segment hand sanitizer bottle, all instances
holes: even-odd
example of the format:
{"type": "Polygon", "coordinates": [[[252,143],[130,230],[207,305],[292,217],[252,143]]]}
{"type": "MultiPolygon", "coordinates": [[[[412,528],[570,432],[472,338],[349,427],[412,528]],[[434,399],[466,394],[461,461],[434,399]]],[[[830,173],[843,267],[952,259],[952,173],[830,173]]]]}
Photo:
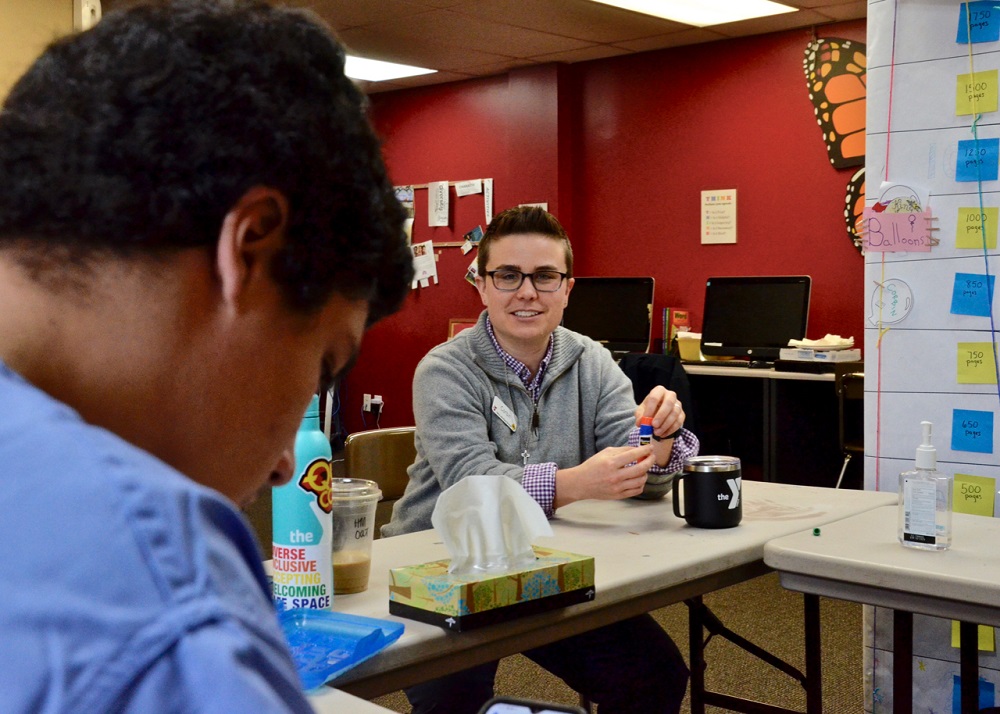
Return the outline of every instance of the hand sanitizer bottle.
{"type": "Polygon", "coordinates": [[[936,450],[931,444],[932,423],[924,420],[921,424],[922,430],[922,442],[916,451],[916,469],[901,473],[899,479],[898,538],[904,546],[930,550],[944,550],[951,546],[953,476],[936,471],[936,450]]]}

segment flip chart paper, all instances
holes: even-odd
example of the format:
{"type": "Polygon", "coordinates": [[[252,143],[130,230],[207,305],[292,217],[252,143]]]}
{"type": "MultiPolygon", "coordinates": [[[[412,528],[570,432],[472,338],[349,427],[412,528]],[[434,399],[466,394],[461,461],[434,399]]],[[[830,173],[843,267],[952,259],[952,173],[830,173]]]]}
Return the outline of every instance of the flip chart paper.
{"type": "Polygon", "coordinates": [[[981,216],[985,215],[986,219],[985,231],[986,247],[992,249],[997,248],[998,219],[1000,219],[1000,207],[984,207],[981,212],[979,207],[959,207],[956,232],[956,248],[983,249],[983,236],[981,230],[981,216]]]}
{"type": "Polygon", "coordinates": [[[978,453],[993,453],[993,428],[994,416],[993,412],[961,409],[953,409],[951,448],[956,451],[966,451],[978,453]]]}

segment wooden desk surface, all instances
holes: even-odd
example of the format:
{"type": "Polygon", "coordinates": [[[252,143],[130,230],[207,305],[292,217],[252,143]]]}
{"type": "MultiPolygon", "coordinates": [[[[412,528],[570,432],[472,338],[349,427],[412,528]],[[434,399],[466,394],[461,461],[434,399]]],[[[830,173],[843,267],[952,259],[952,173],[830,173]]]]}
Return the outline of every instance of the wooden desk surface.
{"type": "Polygon", "coordinates": [[[684,363],[684,369],[688,375],[701,375],[780,380],[811,381],[835,382],[835,372],[818,373],[804,372],[778,371],[773,368],[763,369],[758,368],[752,369],[745,367],[732,367],[684,363]]]}
{"type": "Polygon", "coordinates": [[[765,546],[765,563],[780,572],[782,584],[789,589],[924,614],[1000,626],[1000,553],[996,545],[1000,538],[1000,519],[957,513],[953,515],[953,536],[951,549],[938,552],[903,547],[897,540],[897,508],[892,506],[874,509],[823,527],[818,538],[805,531],[775,540],[765,546]]]}
{"type": "Polygon", "coordinates": [[[542,539],[539,544],[595,556],[596,600],[460,634],[388,614],[388,569],[449,557],[435,530],[374,541],[372,575],[367,592],[335,596],[334,610],[404,622],[406,629],[399,642],[332,682],[337,688],[368,699],[428,679],[517,652],[747,580],[770,571],[763,563],[764,544],[771,539],[829,523],[895,501],[894,494],[744,481],[743,523],[734,529],[710,530],[691,528],[672,514],[670,497],[657,501],[582,501],[562,509],[552,523],[555,537],[542,539]]]}

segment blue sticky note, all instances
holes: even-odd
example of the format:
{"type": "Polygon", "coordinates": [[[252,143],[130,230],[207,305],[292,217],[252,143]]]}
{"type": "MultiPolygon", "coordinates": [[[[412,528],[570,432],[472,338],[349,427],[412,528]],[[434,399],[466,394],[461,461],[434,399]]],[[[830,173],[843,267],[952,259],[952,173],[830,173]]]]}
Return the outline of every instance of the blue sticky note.
{"type": "Polygon", "coordinates": [[[991,298],[995,293],[995,276],[991,275],[960,273],[956,273],[955,278],[950,312],[953,314],[989,317],[991,308],[991,298]]]}
{"type": "Polygon", "coordinates": [[[1000,13],[997,9],[995,0],[986,0],[961,4],[960,9],[956,42],[961,44],[997,41],[1000,37],[1000,13]],[[970,14],[967,16],[967,7],[970,14]]]}
{"type": "Polygon", "coordinates": [[[993,454],[993,430],[994,412],[958,409],[953,409],[953,415],[951,449],[957,451],[963,451],[993,454]]]}
{"type": "Polygon", "coordinates": [[[991,181],[997,180],[1000,155],[1000,139],[963,140],[958,142],[958,148],[956,164],[956,181],[961,182],[991,181]]]}
{"type": "MultiPolygon", "coordinates": [[[[978,681],[978,695],[979,701],[977,709],[995,706],[995,689],[992,683],[980,677],[978,681]]],[[[953,714],[962,714],[961,703],[961,678],[957,675],[953,675],[953,684],[952,707],[953,714]]]]}

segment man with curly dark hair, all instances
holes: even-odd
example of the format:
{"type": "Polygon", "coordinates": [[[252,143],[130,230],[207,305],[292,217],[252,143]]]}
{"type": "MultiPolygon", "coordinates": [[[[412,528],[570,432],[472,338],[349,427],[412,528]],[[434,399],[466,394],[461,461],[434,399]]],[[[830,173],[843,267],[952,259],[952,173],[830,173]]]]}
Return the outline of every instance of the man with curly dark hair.
{"type": "Polygon", "coordinates": [[[91,30],[54,42],[13,88],[0,110],[0,537],[4,550],[0,614],[0,712],[309,711],[272,607],[255,542],[238,508],[265,486],[285,483],[292,474],[291,445],[310,396],[350,366],[366,326],[399,308],[412,278],[412,261],[402,230],[403,212],[394,198],[361,93],[343,76],[344,51],[313,15],[252,0],[170,0],[109,13],[91,30]]]}

